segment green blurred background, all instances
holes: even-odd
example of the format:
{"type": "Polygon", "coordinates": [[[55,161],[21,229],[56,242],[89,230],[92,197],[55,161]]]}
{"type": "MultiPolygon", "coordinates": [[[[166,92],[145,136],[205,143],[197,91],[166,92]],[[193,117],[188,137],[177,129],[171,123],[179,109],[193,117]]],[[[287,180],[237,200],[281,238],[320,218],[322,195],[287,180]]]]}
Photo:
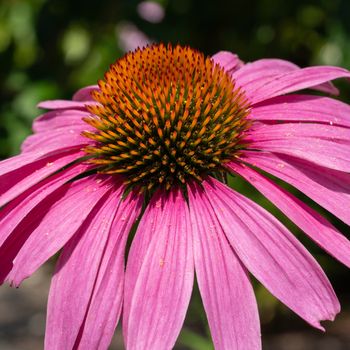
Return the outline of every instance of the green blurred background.
{"type": "MultiPolygon", "coordinates": [[[[244,62],[266,57],[277,57],[290,60],[302,66],[317,64],[338,65],[350,68],[350,0],[285,1],[271,0],[254,1],[250,0],[178,0],[140,1],[102,0],[98,1],[64,0],[0,0],[0,159],[18,153],[20,142],[29,134],[32,120],[39,114],[36,105],[40,100],[70,98],[74,91],[86,85],[95,84],[111,64],[126,51],[148,42],[170,42],[190,45],[209,55],[221,50],[228,50],[238,53],[244,62]]],[[[254,281],[259,304],[264,344],[264,349],[350,349],[350,318],[349,303],[350,289],[346,282],[350,275],[345,268],[323,253],[314,245],[303,238],[302,234],[269,203],[265,201],[251,189],[249,195],[263,204],[290,227],[314,254],[325,269],[335,287],[343,306],[343,311],[335,323],[326,325],[329,332],[325,336],[309,327],[278,302],[254,281]]],[[[36,349],[41,344],[44,303],[47,283],[44,277],[41,285],[24,286],[25,293],[16,295],[23,301],[34,290],[42,288],[43,302],[34,311],[26,306],[18,308],[19,299],[7,290],[0,297],[0,315],[10,304],[19,316],[15,318],[0,316],[0,349],[36,349]],[[33,321],[33,311],[40,316],[33,321]],[[17,343],[22,336],[25,341],[17,343]]],[[[186,323],[178,343],[178,349],[212,349],[211,341],[199,296],[195,292],[186,323]]],[[[328,213],[323,212],[337,226],[347,234],[348,229],[328,213]]],[[[338,87],[345,88],[341,98],[350,101],[349,87],[339,82],[338,87]]],[[[121,345],[117,334],[113,349],[118,349],[121,345]]],[[[243,185],[235,180],[234,186],[240,190],[243,185]]]]}

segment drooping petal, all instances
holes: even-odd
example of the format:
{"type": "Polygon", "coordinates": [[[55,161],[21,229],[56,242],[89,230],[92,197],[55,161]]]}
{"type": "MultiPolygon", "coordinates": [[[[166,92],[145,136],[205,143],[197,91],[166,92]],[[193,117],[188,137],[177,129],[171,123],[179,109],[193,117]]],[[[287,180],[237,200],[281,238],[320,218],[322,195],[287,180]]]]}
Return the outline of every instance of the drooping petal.
{"type": "Polygon", "coordinates": [[[124,254],[125,244],[129,231],[141,209],[142,201],[140,196],[128,196],[125,200],[121,200],[123,190],[122,186],[105,200],[89,227],[79,230],[64,248],[57,265],[50,290],[45,345],[46,349],[69,349],[75,347],[79,349],[106,349],[110,342],[121,311],[124,279],[124,254]]]}
{"type": "MultiPolygon", "coordinates": [[[[33,164],[34,161],[38,159],[42,158],[46,155],[42,152],[38,153],[37,152],[33,153],[20,154],[16,156],[0,161],[0,177],[9,174],[15,170],[22,168],[22,172],[30,173],[32,168],[35,170],[35,166],[33,164]],[[28,169],[23,168],[25,167],[26,165],[28,169]]],[[[0,184],[4,184],[5,180],[2,178],[0,178],[0,184]]],[[[12,173],[11,176],[13,175],[12,173]]]]}
{"type": "Polygon", "coordinates": [[[148,251],[148,246],[157,230],[163,214],[163,210],[157,209],[162,207],[163,202],[161,198],[161,193],[154,193],[151,203],[155,210],[146,210],[141,219],[137,232],[141,232],[134,237],[131,248],[132,254],[136,257],[132,260],[128,258],[125,282],[125,291],[123,309],[123,332],[125,345],[127,343],[128,333],[128,323],[130,311],[132,297],[135,287],[137,281],[135,276],[139,274],[142,266],[143,260],[142,258],[138,259],[137,257],[144,257],[148,251]],[[128,271],[132,271],[134,273],[128,273],[128,271]]]}
{"type": "Polygon", "coordinates": [[[77,109],[86,110],[86,107],[87,103],[85,102],[80,101],[62,100],[47,100],[49,101],[44,101],[40,102],[37,106],[38,108],[51,110],[60,109],[77,109]]]}
{"type": "Polygon", "coordinates": [[[43,200],[69,180],[89,169],[87,165],[77,164],[71,167],[53,175],[34,185],[22,193],[16,198],[6,205],[0,212],[0,225],[1,229],[0,242],[0,247],[6,239],[22,220],[43,200]]]}
{"type": "Polygon", "coordinates": [[[143,199],[139,194],[129,195],[120,206],[112,228],[111,235],[107,243],[103,258],[87,315],[81,333],[82,335],[79,341],[79,349],[86,349],[90,346],[94,349],[106,349],[111,341],[114,331],[120,317],[123,299],[124,289],[124,253],[127,236],[133,224],[141,212],[143,199]]]}
{"type": "Polygon", "coordinates": [[[244,65],[242,61],[239,59],[238,55],[232,53],[227,51],[221,51],[212,56],[212,60],[223,68],[229,73],[232,73],[239,69],[244,65]]]}
{"type": "Polygon", "coordinates": [[[90,115],[87,111],[75,110],[67,110],[58,110],[50,111],[40,116],[34,120],[33,125],[33,130],[35,133],[46,132],[56,129],[63,128],[67,128],[79,126],[84,130],[88,125],[82,119],[90,115]]]}
{"type": "Polygon", "coordinates": [[[0,162],[0,194],[3,194],[20,181],[27,176],[33,173],[37,170],[43,167],[47,163],[58,158],[55,156],[50,156],[45,159],[44,157],[33,153],[28,154],[22,154],[10,158],[0,162]],[[36,160],[41,157],[43,159],[36,160]]]}
{"type": "Polygon", "coordinates": [[[280,154],[279,155],[266,152],[256,152],[244,151],[244,160],[252,165],[257,167],[285,181],[295,187],[349,225],[350,225],[350,214],[348,207],[350,200],[350,175],[346,173],[325,168],[309,162],[280,154]]]}
{"type": "Polygon", "coordinates": [[[288,140],[295,138],[312,138],[326,140],[330,140],[335,142],[339,141],[344,144],[350,144],[350,129],[338,126],[333,126],[325,124],[292,122],[285,123],[271,125],[261,124],[257,124],[250,129],[249,132],[254,140],[258,141],[281,140],[287,139],[288,140]]]}
{"type": "Polygon", "coordinates": [[[301,121],[326,123],[326,124],[350,127],[350,106],[340,101],[326,97],[307,95],[293,95],[279,96],[253,107],[248,117],[248,119],[266,121],[272,120],[277,121],[301,121]]]}
{"type": "Polygon", "coordinates": [[[48,309],[45,342],[45,348],[50,350],[59,349],[73,349],[75,343],[78,336],[80,327],[83,323],[94,287],[99,268],[106,244],[109,238],[112,224],[120,201],[120,197],[122,193],[122,186],[117,191],[109,194],[99,208],[95,210],[94,217],[89,221],[87,225],[83,225],[80,229],[65,246],[57,263],[51,284],[48,305],[48,309]]]}
{"type": "Polygon", "coordinates": [[[163,350],[172,348],[183,324],[193,285],[193,279],[194,271],[192,246],[188,208],[180,190],[175,189],[168,193],[160,190],[151,200],[141,221],[135,237],[129,254],[126,272],[124,315],[123,323],[126,331],[126,346],[127,350],[140,349],[156,349],[163,350]]]}
{"type": "Polygon", "coordinates": [[[249,130],[247,137],[249,140],[249,148],[286,154],[307,160],[316,164],[333,169],[346,172],[350,172],[350,129],[346,128],[322,124],[284,123],[285,124],[265,125],[257,125],[253,128],[249,130]]]}
{"type": "Polygon", "coordinates": [[[262,59],[246,64],[233,74],[233,77],[239,86],[244,86],[250,83],[255,83],[257,87],[263,85],[267,78],[270,78],[277,75],[300,69],[298,66],[291,62],[285,60],[279,59],[262,59]]]}
{"type": "Polygon", "coordinates": [[[84,153],[79,151],[80,152],[64,153],[60,155],[52,156],[37,162],[31,166],[32,173],[23,172],[23,168],[19,168],[17,172],[15,171],[6,176],[3,177],[3,181],[0,192],[0,207],[12,200],[25,191],[44,179],[48,176],[54,173],[70,163],[78,159],[84,155],[84,153]]]}
{"type": "MultiPolygon", "coordinates": [[[[36,173],[39,171],[37,182],[41,180],[40,169],[47,167],[49,172],[51,171],[51,163],[55,163],[56,160],[74,153],[74,149],[66,152],[43,154],[39,152],[32,152],[15,156],[0,162],[0,194],[3,194],[17,184],[22,184],[18,186],[18,190],[25,190],[33,184],[28,180],[29,185],[22,181],[29,176],[36,183],[36,173]]],[[[5,205],[6,199],[2,197],[2,205],[5,205]]]]}
{"type": "Polygon", "coordinates": [[[349,145],[343,145],[345,144],[331,142],[327,140],[307,138],[297,138],[290,140],[272,140],[251,142],[248,148],[277,153],[284,154],[307,160],[314,164],[318,164],[321,166],[332,169],[345,172],[350,172],[350,156],[349,145]]]}
{"type": "Polygon", "coordinates": [[[350,72],[345,69],[336,67],[326,66],[315,66],[291,71],[283,74],[271,76],[270,78],[265,79],[263,83],[253,81],[245,84],[242,88],[245,92],[246,97],[254,104],[271,98],[307,88],[311,88],[317,85],[339,78],[350,78],[350,72]]]}
{"type": "Polygon", "coordinates": [[[32,231],[29,237],[21,248],[13,262],[13,267],[7,279],[14,285],[18,286],[22,280],[26,278],[30,275],[47,260],[65,245],[81,225],[88,226],[94,215],[95,206],[100,206],[106,194],[110,190],[112,183],[106,181],[102,182],[100,178],[91,177],[87,177],[66,185],[67,189],[63,196],[57,200],[49,209],[45,216],[38,222],[38,218],[31,216],[28,222],[24,220],[16,229],[23,232],[32,231]]]}
{"type": "Polygon", "coordinates": [[[244,165],[236,163],[230,163],[228,166],[229,168],[243,177],[255,187],[267,198],[273,203],[289,218],[312,239],[322,248],[341,262],[350,268],[350,241],[345,237],[330,223],[316,211],[309,207],[296,197],[256,171],[244,165]]]}
{"type": "Polygon", "coordinates": [[[340,309],[339,303],[330,283],[322,270],[315,260],[291,233],[273,216],[254,202],[232,190],[218,181],[212,179],[203,183],[204,188],[220,223],[231,245],[241,260],[251,273],[274,295],[300,316],[313,326],[323,330],[320,321],[325,320],[333,320],[340,309]]]}
{"type": "Polygon", "coordinates": [[[338,88],[336,88],[332,82],[325,82],[320,84],[319,84],[315,86],[311,87],[311,89],[320,91],[326,93],[338,96],[340,92],[338,88]]]}
{"type": "MultiPolygon", "coordinates": [[[[30,235],[32,231],[34,231],[38,222],[46,215],[50,209],[57,201],[61,199],[67,189],[66,186],[61,186],[48,196],[31,211],[31,215],[20,218],[21,224],[13,227],[13,231],[10,226],[10,236],[2,236],[3,241],[0,250],[1,255],[0,276],[0,284],[2,284],[8,277],[13,267],[13,262],[18,253],[30,235]]],[[[6,206],[4,210],[8,210],[6,206]]]]}
{"type": "Polygon", "coordinates": [[[81,135],[82,131],[86,130],[90,130],[90,128],[87,124],[83,129],[81,125],[75,125],[63,131],[59,129],[53,130],[46,132],[34,134],[26,138],[22,144],[21,147],[22,152],[37,152],[48,153],[68,150],[71,149],[80,149],[86,146],[90,143],[89,139],[81,135]]]}
{"type": "Polygon", "coordinates": [[[208,319],[215,349],[236,350],[256,350],[261,348],[259,316],[253,289],[246,271],[229,244],[209,202],[200,186],[193,184],[189,189],[189,197],[191,221],[193,228],[194,261],[198,284],[208,319]]]}
{"type": "MultiPolygon", "coordinates": [[[[288,72],[295,71],[300,69],[300,67],[291,62],[285,60],[279,59],[261,59],[245,65],[238,71],[233,74],[233,77],[239,86],[244,87],[248,89],[256,89],[263,86],[266,82],[271,80],[272,78],[288,72]]],[[[312,87],[313,89],[333,94],[338,94],[339,92],[337,88],[330,82],[326,82],[312,87]]]]}
{"type": "Polygon", "coordinates": [[[92,86],[87,86],[77,91],[73,96],[73,101],[93,101],[93,99],[91,96],[91,92],[94,91],[99,90],[99,86],[97,85],[90,85],[92,86]]]}

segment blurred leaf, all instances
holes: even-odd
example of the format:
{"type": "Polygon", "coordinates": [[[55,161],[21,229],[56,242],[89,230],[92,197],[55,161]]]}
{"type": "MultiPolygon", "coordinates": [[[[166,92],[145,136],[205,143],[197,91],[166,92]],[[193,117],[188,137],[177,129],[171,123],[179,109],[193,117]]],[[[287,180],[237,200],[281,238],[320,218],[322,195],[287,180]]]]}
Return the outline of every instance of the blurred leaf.
{"type": "Polygon", "coordinates": [[[64,35],[62,42],[62,48],[65,57],[65,61],[69,64],[82,60],[87,55],[90,48],[90,39],[89,34],[85,28],[78,26],[73,26],[67,30],[64,35]]]}
{"type": "Polygon", "coordinates": [[[214,348],[212,344],[211,340],[208,339],[188,329],[184,328],[183,328],[179,337],[178,342],[179,344],[184,345],[190,349],[193,350],[213,350],[214,348]]]}
{"type": "Polygon", "coordinates": [[[27,124],[23,121],[17,118],[14,113],[8,113],[3,116],[4,118],[4,125],[7,132],[7,137],[1,140],[6,145],[0,145],[7,148],[6,149],[9,155],[14,155],[18,153],[20,149],[20,145],[23,141],[25,137],[27,137],[30,133],[30,129],[27,124]]]}
{"type": "Polygon", "coordinates": [[[13,111],[17,114],[22,116],[29,121],[31,121],[39,114],[39,110],[36,106],[40,101],[49,99],[53,99],[59,97],[58,89],[56,85],[48,81],[38,81],[38,82],[27,85],[16,97],[13,102],[13,111]]]}

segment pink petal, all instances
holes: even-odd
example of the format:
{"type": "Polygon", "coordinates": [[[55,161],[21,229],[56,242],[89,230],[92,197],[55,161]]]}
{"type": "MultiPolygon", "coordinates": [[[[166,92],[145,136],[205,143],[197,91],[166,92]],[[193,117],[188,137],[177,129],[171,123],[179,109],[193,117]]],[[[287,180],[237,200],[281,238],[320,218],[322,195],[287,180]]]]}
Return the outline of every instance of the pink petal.
{"type": "Polygon", "coordinates": [[[17,228],[24,232],[32,230],[29,238],[23,245],[13,262],[13,268],[7,279],[14,285],[18,286],[22,280],[26,278],[30,275],[47,260],[65,245],[70,238],[74,235],[81,225],[88,226],[93,217],[95,205],[100,206],[106,194],[110,189],[112,184],[108,182],[101,182],[100,184],[101,179],[90,176],[67,185],[66,193],[53,204],[47,211],[45,216],[40,221],[31,216],[29,224],[25,221],[17,228]]]}
{"type": "Polygon", "coordinates": [[[215,180],[203,182],[204,188],[220,223],[231,245],[241,260],[251,273],[274,295],[300,316],[313,326],[323,330],[319,322],[323,320],[333,320],[340,309],[339,303],[330,283],[322,270],[315,260],[291,233],[273,216],[255,203],[215,180]]]}
{"type": "Polygon", "coordinates": [[[330,98],[318,96],[304,95],[289,95],[285,96],[276,97],[260,104],[252,109],[248,118],[253,120],[300,121],[310,121],[350,127],[350,106],[337,100],[330,98]]]}
{"type": "Polygon", "coordinates": [[[133,224],[141,207],[140,197],[135,198],[130,196],[124,201],[120,201],[123,190],[123,186],[107,198],[91,222],[89,227],[85,227],[76,234],[65,246],[58,262],[50,290],[45,345],[46,349],[71,349],[75,346],[84,349],[107,349],[113,335],[120,313],[122,302],[124,259],[124,249],[129,230],[133,224]],[[79,265],[79,272],[76,270],[79,265]]]}
{"type": "Polygon", "coordinates": [[[152,196],[152,210],[147,209],[143,215],[137,230],[141,234],[138,234],[134,237],[131,249],[135,258],[130,261],[130,253],[127,264],[127,270],[134,272],[132,273],[126,273],[124,302],[123,309],[123,331],[125,344],[127,343],[128,331],[128,323],[132,297],[133,292],[137,281],[135,276],[139,274],[144,260],[136,258],[145,256],[149,247],[149,244],[153,238],[154,234],[158,228],[163,210],[157,209],[160,208],[165,200],[162,197],[162,191],[157,193],[152,196]]]}
{"type": "MultiPolygon", "coordinates": [[[[7,159],[2,161],[0,161],[0,176],[7,175],[8,175],[15,170],[22,168],[22,171],[30,173],[30,169],[24,169],[24,166],[30,165],[29,166],[28,168],[32,168],[32,163],[36,160],[40,158],[44,158],[42,157],[46,155],[43,153],[33,153],[35,152],[31,153],[21,154],[7,159]]],[[[2,178],[0,178],[1,180],[0,184],[2,184],[6,181],[2,178]]],[[[33,171],[36,169],[33,166],[34,170],[33,171]]]]}
{"type": "Polygon", "coordinates": [[[284,140],[292,140],[298,138],[304,139],[305,138],[325,140],[330,140],[336,142],[338,141],[344,144],[350,144],[350,129],[338,126],[313,123],[288,122],[288,123],[270,125],[262,124],[255,124],[249,131],[249,135],[251,133],[252,138],[257,141],[284,140]]]}
{"type": "Polygon", "coordinates": [[[232,73],[241,68],[244,64],[239,58],[238,55],[232,53],[227,51],[220,51],[212,56],[212,60],[223,68],[229,73],[232,73]]]}
{"type": "Polygon", "coordinates": [[[249,148],[267,151],[282,153],[304,159],[322,166],[341,171],[350,172],[350,129],[322,124],[286,123],[285,124],[267,125],[257,125],[252,129],[249,130],[249,148]]]}
{"type": "Polygon", "coordinates": [[[326,82],[315,86],[311,87],[311,89],[320,91],[326,93],[338,96],[339,94],[340,93],[338,88],[336,88],[332,82],[326,82]]]}
{"type": "Polygon", "coordinates": [[[347,239],[333,226],[317,212],[303,203],[303,202],[288,192],[257,172],[244,165],[234,163],[230,163],[229,168],[243,177],[255,187],[267,198],[274,204],[289,218],[312,239],[322,248],[341,262],[350,268],[350,241],[347,239]]]}
{"type": "Polygon", "coordinates": [[[36,162],[30,166],[26,166],[32,171],[29,174],[21,168],[13,172],[6,177],[3,177],[3,182],[0,193],[0,207],[9,202],[28,189],[44,179],[48,176],[54,173],[70,163],[84,156],[85,152],[76,152],[74,153],[65,153],[49,157],[36,162]]]}
{"type": "Polygon", "coordinates": [[[350,200],[350,175],[345,173],[321,167],[311,163],[291,157],[264,152],[253,152],[245,151],[243,160],[273,175],[278,177],[295,187],[349,225],[350,225],[350,213],[348,207],[350,200]]]}
{"type": "MultiPolygon", "coordinates": [[[[293,71],[300,69],[300,67],[291,62],[285,60],[277,59],[261,59],[245,65],[239,70],[233,76],[239,86],[243,87],[251,83],[254,83],[254,87],[256,88],[264,85],[266,81],[281,74],[293,71]]],[[[339,92],[337,88],[330,82],[326,82],[316,86],[312,86],[313,89],[333,94],[338,94],[339,92]]]]}
{"type": "Polygon", "coordinates": [[[181,329],[189,302],[193,284],[194,267],[189,217],[187,205],[180,190],[175,189],[170,192],[160,191],[153,196],[140,223],[129,254],[126,272],[124,315],[123,323],[126,328],[126,346],[128,350],[139,349],[168,349],[172,348],[181,329]]]}
{"type": "Polygon", "coordinates": [[[260,86],[269,78],[285,73],[293,71],[300,69],[297,65],[288,61],[280,59],[261,59],[256,61],[246,64],[237,71],[232,75],[235,80],[239,86],[244,86],[250,83],[255,83],[260,86]]]}
{"type": "MultiPolygon", "coordinates": [[[[32,154],[19,155],[5,160],[0,162],[0,194],[3,194],[20,181],[27,176],[33,173],[38,169],[46,165],[45,159],[35,161],[35,159],[40,158],[40,156],[32,153],[32,154]],[[20,161],[23,160],[23,163],[20,161]]],[[[56,160],[57,158],[56,156],[52,157],[47,157],[47,161],[56,160]]]]}
{"type": "Polygon", "coordinates": [[[300,139],[297,138],[293,140],[281,140],[259,141],[250,143],[250,149],[254,149],[284,154],[307,160],[315,164],[332,169],[345,172],[350,172],[350,155],[349,146],[330,142],[326,140],[300,139]]]}
{"type": "Polygon", "coordinates": [[[100,268],[94,291],[82,331],[82,337],[79,343],[79,349],[86,349],[90,347],[93,349],[106,349],[109,345],[120,316],[123,298],[124,286],[124,254],[126,239],[131,228],[141,211],[143,202],[142,196],[134,194],[129,196],[122,201],[113,225],[111,236],[108,241],[100,268]]]}
{"type": "Polygon", "coordinates": [[[54,129],[75,127],[80,126],[83,131],[89,125],[83,121],[82,118],[90,116],[91,115],[87,111],[75,110],[55,110],[46,113],[40,116],[34,120],[33,125],[33,129],[35,133],[44,132],[48,132],[54,130],[54,129]]]}
{"type": "Polygon", "coordinates": [[[193,230],[194,258],[197,279],[210,327],[215,349],[234,349],[251,350],[261,349],[260,326],[257,306],[252,286],[246,272],[228,242],[217,218],[208,200],[199,185],[193,184],[189,189],[189,198],[191,219],[193,230]]]}
{"type": "Polygon", "coordinates": [[[79,109],[86,110],[86,102],[75,101],[67,100],[48,100],[50,101],[46,101],[40,102],[37,106],[38,108],[51,110],[58,109],[79,109]]]}
{"type": "Polygon", "coordinates": [[[21,147],[22,152],[38,152],[45,153],[61,151],[72,149],[80,149],[92,142],[88,139],[80,134],[85,130],[89,130],[89,127],[86,123],[86,127],[83,128],[82,125],[76,125],[64,130],[60,129],[53,130],[46,132],[34,134],[26,138],[21,147]]]}
{"type": "MultiPolygon", "coordinates": [[[[0,284],[2,284],[8,276],[13,267],[13,262],[18,253],[32,232],[36,228],[37,224],[47,213],[54,204],[56,202],[61,199],[65,192],[66,187],[62,186],[48,196],[31,211],[30,216],[24,216],[21,221],[21,224],[13,227],[13,231],[10,227],[10,236],[6,237],[7,231],[2,238],[4,241],[0,249],[1,256],[0,275],[0,284]]],[[[7,207],[3,210],[7,211],[7,207]]],[[[15,224],[17,224],[15,216],[15,224]]]]}
{"type": "Polygon", "coordinates": [[[122,186],[116,191],[104,198],[104,201],[95,212],[91,220],[79,230],[65,246],[57,263],[51,285],[48,304],[48,310],[45,343],[45,348],[52,350],[55,349],[73,349],[75,343],[78,336],[80,327],[83,323],[89,303],[94,287],[99,268],[106,244],[110,236],[111,226],[119,204],[122,193],[122,186]]]}
{"type": "Polygon", "coordinates": [[[8,204],[0,211],[0,228],[1,226],[0,247],[6,239],[22,220],[43,200],[69,180],[87,170],[88,166],[78,164],[53,175],[34,185],[22,193],[15,199],[8,204]]]}
{"type": "Polygon", "coordinates": [[[88,86],[81,89],[76,92],[73,97],[73,101],[94,101],[92,97],[91,96],[91,92],[98,90],[100,90],[98,85],[90,85],[92,86],[88,86]]]}
{"type": "MultiPolygon", "coordinates": [[[[48,169],[53,161],[54,162],[61,157],[72,153],[65,152],[67,153],[62,152],[59,154],[50,154],[50,153],[46,155],[39,152],[29,152],[31,153],[22,154],[5,160],[0,163],[0,194],[3,194],[11,188],[19,183],[25,178],[29,176],[35,178],[37,171],[42,168],[49,164],[48,169]]],[[[2,198],[2,206],[6,201],[4,203],[4,198],[2,198]]],[[[17,190],[21,190],[21,186],[19,186],[17,190]]],[[[23,186],[23,182],[21,185],[23,186]]]]}
{"type": "Polygon", "coordinates": [[[249,100],[254,104],[277,96],[304,89],[313,87],[320,84],[339,78],[350,78],[350,72],[342,68],[327,66],[316,66],[296,70],[269,77],[263,80],[253,81],[241,84],[239,79],[234,76],[238,85],[241,86],[249,100]]]}

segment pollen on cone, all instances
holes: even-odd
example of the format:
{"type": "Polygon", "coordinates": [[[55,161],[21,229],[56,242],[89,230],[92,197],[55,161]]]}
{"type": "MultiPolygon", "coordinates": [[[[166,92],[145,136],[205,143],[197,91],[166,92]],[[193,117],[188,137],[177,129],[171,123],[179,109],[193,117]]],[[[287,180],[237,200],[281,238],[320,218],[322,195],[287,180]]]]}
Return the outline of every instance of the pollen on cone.
{"type": "Polygon", "coordinates": [[[147,189],[162,185],[168,189],[174,184],[180,184],[191,178],[201,181],[204,175],[224,170],[222,164],[232,159],[240,147],[241,133],[249,126],[246,117],[249,111],[248,104],[242,91],[236,87],[231,77],[208,57],[199,52],[188,47],[175,46],[159,44],[147,47],[128,54],[114,63],[99,83],[100,91],[93,92],[93,98],[100,104],[88,106],[93,116],[84,120],[97,130],[83,134],[96,142],[95,146],[86,147],[85,151],[93,156],[91,161],[99,166],[99,172],[111,174],[122,173],[125,178],[125,183],[147,189]]]}

